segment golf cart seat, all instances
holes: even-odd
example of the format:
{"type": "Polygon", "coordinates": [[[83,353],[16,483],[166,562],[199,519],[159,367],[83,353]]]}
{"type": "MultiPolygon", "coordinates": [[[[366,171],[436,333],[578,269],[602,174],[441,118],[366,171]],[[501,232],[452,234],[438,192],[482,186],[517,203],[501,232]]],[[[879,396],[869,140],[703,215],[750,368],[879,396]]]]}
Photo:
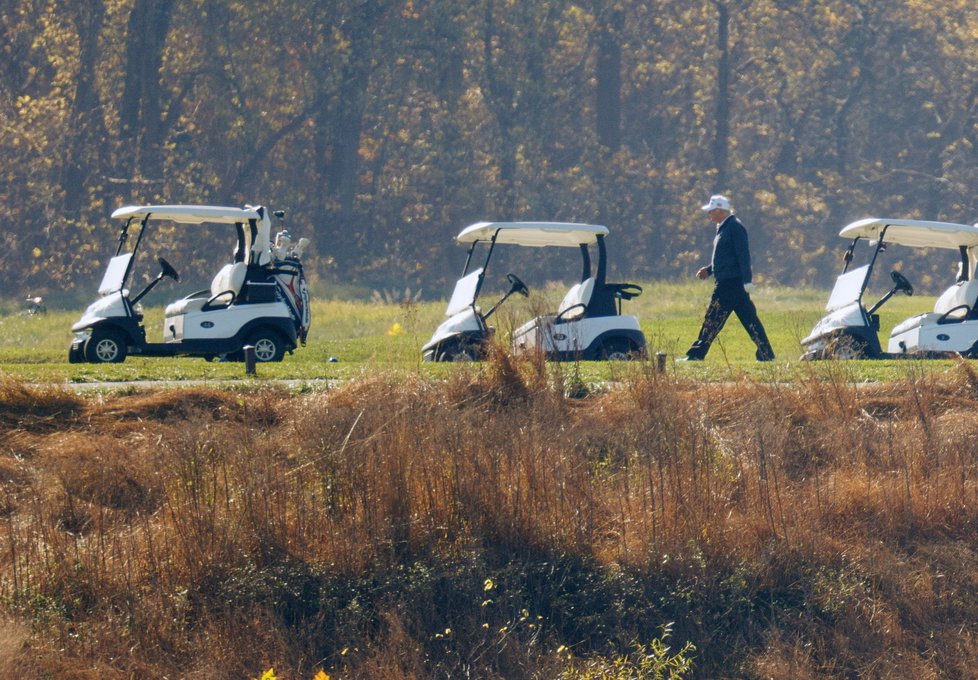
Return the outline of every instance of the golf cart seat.
{"type": "Polygon", "coordinates": [[[600,283],[595,286],[595,291],[589,304],[587,312],[589,317],[601,317],[621,315],[621,301],[630,300],[641,294],[642,288],[636,284],[626,283],[600,283]]]}
{"type": "Polygon", "coordinates": [[[584,317],[588,311],[588,306],[591,300],[595,286],[595,280],[592,276],[570,287],[558,308],[556,318],[560,322],[570,321],[584,317]]]}
{"type": "Polygon", "coordinates": [[[954,284],[938,297],[933,312],[926,313],[911,317],[895,326],[891,334],[891,338],[913,331],[918,328],[939,325],[959,323],[974,318],[978,313],[975,307],[978,302],[978,279],[972,279],[954,284]]]}
{"type": "Polygon", "coordinates": [[[969,318],[975,311],[975,306],[978,301],[978,280],[972,279],[959,282],[950,287],[937,299],[933,312],[941,316],[937,323],[952,323],[969,318]]]}
{"type": "Polygon", "coordinates": [[[197,311],[207,311],[213,309],[224,309],[233,303],[238,297],[244,284],[248,266],[242,262],[225,264],[214,277],[209,290],[199,291],[190,295],[167,306],[165,310],[165,316],[170,317],[197,311]]]}

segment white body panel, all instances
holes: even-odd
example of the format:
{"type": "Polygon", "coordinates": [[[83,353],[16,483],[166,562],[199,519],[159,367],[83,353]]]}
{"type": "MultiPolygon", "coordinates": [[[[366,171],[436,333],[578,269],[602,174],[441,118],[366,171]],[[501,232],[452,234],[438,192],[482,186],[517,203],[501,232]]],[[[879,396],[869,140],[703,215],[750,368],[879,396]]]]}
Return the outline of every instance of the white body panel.
{"type": "Polygon", "coordinates": [[[126,307],[122,297],[128,296],[128,291],[124,290],[104,295],[88,306],[86,310],[81,317],[72,327],[72,332],[78,332],[93,325],[98,322],[110,318],[123,318],[127,316],[126,307]]]}
{"type": "Polygon", "coordinates": [[[542,316],[531,320],[513,331],[513,350],[518,354],[542,350],[547,353],[560,352],[575,353],[589,351],[599,336],[610,331],[640,331],[638,319],[634,316],[610,316],[579,319],[558,324],[554,323],[554,316],[542,316]]]}
{"type": "Polygon", "coordinates": [[[866,324],[859,302],[854,301],[831,312],[818,321],[808,336],[802,340],[801,344],[806,346],[811,345],[817,341],[824,341],[833,336],[843,329],[856,327],[865,328],[866,324]]]}
{"type": "Polygon", "coordinates": [[[934,312],[909,318],[894,328],[889,339],[887,351],[894,354],[922,352],[943,352],[956,353],[968,351],[978,340],[978,320],[963,321],[954,323],[937,324],[937,320],[943,316],[934,312]]]}
{"type": "Polygon", "coordinates": [[[273,318],[292,319],[292,314],[283,302],[275,302],[239,305],[205,311],[193,311],[168,317],[163,322],[163,342],[171,343],[187,340],[205,340],[231,338],[249,322],[258,319],[269,319],[273,318]]]}
{"type": "Polygon", "coordinates": [[[888,344],[888,353],[948,352],[966,352],[972,348],[978,340],[978,322],[974,319],[966,320],[978,302],[978,280],[971,279],[956,283],[947,289],[936,301],[933,312],[917,315],[902,322],[893,329],[888,344]]]}
{"type": "Polygon", "coordinates": [[[482,333],[482,327],[478,317],[473,307],[467,307],[450,317],[440,324],[429,341],[421,350],[425,351],[451,337],[471,333],[482,333]]]}

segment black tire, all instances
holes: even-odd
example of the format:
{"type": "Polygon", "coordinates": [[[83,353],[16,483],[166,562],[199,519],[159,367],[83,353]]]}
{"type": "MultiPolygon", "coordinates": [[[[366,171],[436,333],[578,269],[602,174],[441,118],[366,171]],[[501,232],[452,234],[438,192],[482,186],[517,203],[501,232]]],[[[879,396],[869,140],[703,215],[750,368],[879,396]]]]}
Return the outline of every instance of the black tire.
{"type": "Polygon", "coordinates": [[[74,364],[82,363],[85,361],[82,344],[73,343],[69,349],[68,359],[69,363],[74,364]]]}
{"type": "Polygon", "coordinates": [[[870,358],[868,344],[864,339],[848,334],[843,334],[830,340],[823,351],[823,357],[828,359],[845,360],[857,360],[870,358]]]}
{"type": "Polygon", "coordinates": [[[639,353],[629,341],[619,338],[615,338],[604,341],[598,353],[599,360],[606,361],[624,361],[633,360],[639,357],[639,353]]]}
{"type": "Polygon", "coordinates": [[[257,363],[278,362],[283,360],[286,350],[284,341],[279,333],[271,330],[259,330],[251,335],[246,344],[253,346],[255,349],[255,357],[257,363]]]}
{"type": "Polygon", "coordinates": [[[478,361],[480,358],[479,354],[473,345],[459,342],[452,342],[439,349],[437,355],[437,360],[441,362],[469,362],[478,361]]]}
{"type": "Polygon", "coordinates": [[[125,360],[127,352],[127,345],[123,336],[115,331],[96,329],[89,339],[85,341],[83,352],[85,360],[90,363],[121,363],[125,360]]]}

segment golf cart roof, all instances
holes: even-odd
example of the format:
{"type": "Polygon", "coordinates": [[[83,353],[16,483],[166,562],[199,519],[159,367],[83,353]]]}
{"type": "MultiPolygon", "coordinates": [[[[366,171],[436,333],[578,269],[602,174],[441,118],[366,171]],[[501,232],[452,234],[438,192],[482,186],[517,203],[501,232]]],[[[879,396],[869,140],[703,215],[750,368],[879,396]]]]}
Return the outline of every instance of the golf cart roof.
{"type": "Polygon", "coordinates": [[[460,243],[471,243],[479,241],[490,241],[497,232],[496,243],[535,247],[554,246],[575,247],[596,242],[598,236],[606,236],[609,232],[606,226],[572,223],[546,222],[478,222],[463,229],[455,239],[460,243]]]}
{"type": "MultiPolygon", "coordinates": [[[[145,219],[164,220],[187,224],[214,223],[236,225],[237,241],[234,256],[236,262],[243,261],[250,265],[268,265],[271,261],[270,234],[271,226],[267,212],[263,207],[247,205],[243,208],[216,206],[192,205],[146,205],[144,206],[127,206],[117,209],[112,213],[112,217],[126,219],[117,255],[121,253],[125,239],[125,235],[132,220],[137,218],[145,225],[145,219]]],[[[142,238],[142,228],[134,250],[142,238]]]]}
{"type": "Polygon", "coordinates": [[[192,205],[148,205],[144,206],[125,206],[114,211],[111,217],[127,219],[135,217],[142,219],[150,214],[154,219],[169,220],[180,223],[197,224],[207,222],[235,224],[261,219],[257,209],[214,206],[192,205]]]}
{"type": "Polygon", "coordinates": [[[840,236],[846,238],[864,238],[877,241],[885,228],[885,242],[915,247],[956,249],[960,246],[978,246],[978,227],[971,225],[919,220],[872,218],[866,218],[847,225],[840,232],[840,236]]]}

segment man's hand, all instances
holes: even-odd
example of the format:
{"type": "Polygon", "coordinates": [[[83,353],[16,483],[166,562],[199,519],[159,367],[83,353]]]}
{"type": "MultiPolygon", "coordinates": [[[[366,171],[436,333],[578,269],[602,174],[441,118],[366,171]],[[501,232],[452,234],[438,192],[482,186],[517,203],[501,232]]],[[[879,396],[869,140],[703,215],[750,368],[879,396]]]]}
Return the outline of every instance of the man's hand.
{"type": "Polygon", "coordinates": [[[710,275],[709,268],[707,267],[702,267],[697,271],[696,276],[698,279],[703,280],[707,279],[710,275]]]}
{"type": "Polygon", "coordinates": [[[744,289],[747,293],[751,293],[754,290],[755,286],[752,282],[746,282],[748,283],[744,283],[744,289]]]}

